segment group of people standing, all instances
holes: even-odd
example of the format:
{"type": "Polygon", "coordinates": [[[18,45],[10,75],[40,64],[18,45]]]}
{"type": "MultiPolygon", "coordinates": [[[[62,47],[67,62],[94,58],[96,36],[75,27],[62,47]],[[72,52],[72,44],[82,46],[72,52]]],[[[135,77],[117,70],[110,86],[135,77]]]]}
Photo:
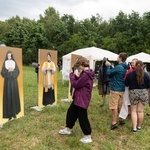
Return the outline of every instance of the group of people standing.
{"type": "MultiPolygon", "coordinates": [[[[101,106],[104,106],[107,94],[110,93],[109,107],[112,113],[112,120],[110,128],[112,130],[117,129],[119,125],[125,124],[125,120],[128,114],[128,105],[131,105],[131,112],[132,130],[134,133],[141,129],[142,124],[144,116],[143,109],[144,111],[144,106],[148,103],[149,97],[150,81],[150,77],[148,73],[144,71],[144,65],[142,61],[135,59],[132,62],[130,70],[129,67],[126,63],[127,56],[126,53],[120,53],[117,59],[118,65],[115,66],[109,62],[107,58],[103,58],[102,65],[99,70],[98,80],[99,84],[99,90],[102,97],[103,102],[101,106]],[[121,109],[125,113],[124,117],[119,117],[121,113],[121,109]],[[125,98],[129,98],[126,101],[125,98]]],[[[66,119],[66,127],[58,132],[63,135],[69,135],[72,133],[72,129],[75,123],[78,118],[81,129],[85,136],[79,140],[84,143],[88,143],[92,142],[91,133],[91,128],[90,123],[88,117],[87,111],[91,98],[93,84],[94,78],[94,73],[89,67],[89,63],[87,59],[82,57],[77,60],[76,65],[79,68],[70,73],[70,80],[71,84],[74,89],[73,100],[67,112],[66,119]]]]}
{"type": "Polygon", "coordinates": [[[149,96],[150,82],[150,78],[149,74],[145,71],[143,62],[137,59],[136,58],[132,60],[130,69],[126,62],[125,62],[127,57],[126,53],[120,53],[117,60],[119,64],[114,67],[108,60],[104,59],[103,66],[102,65],[103,71],[103,78],[107,79],[106,81],[104,80],[99,83],[101,83],[99,89],[102,90],[102,97],[106,97],[110,88],[110,95],[109,108],[111,109],[112,113],[112,117],[111,130],[117,129],[119,125],[121,125],[125,124],[125,120],[127,117],[129,113],[131,113],[132,129],[133,132],[136,132],[141,129],[141,126],[143,121],[144,115],[143,111],[146,104],[148,104],[149,96]],[[109,81],[109,87],[108,85],[107,87],[108,83],[109,81]]]}

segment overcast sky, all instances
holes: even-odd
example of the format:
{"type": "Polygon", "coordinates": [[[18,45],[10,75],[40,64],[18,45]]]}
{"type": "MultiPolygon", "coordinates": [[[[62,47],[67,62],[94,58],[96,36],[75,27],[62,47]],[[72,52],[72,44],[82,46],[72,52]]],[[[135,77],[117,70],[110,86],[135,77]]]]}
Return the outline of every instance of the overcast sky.
{"type": "Polygon", "coordinates": [[[86,18],[90,18],[93,14],[94,16],[98,13],[102,16],[103,20],[109,20],[109,18],[114,18],[118,14],[120,10],[124,12],[125,13],[129,14],[133,11],[132,10],[137,12],[141,15],[145,12],[150,11],[150,0],[0,0],[0,20],[3,21],[17,15],[22,18],[25,17],[31,19],[35,19],[35,20],[39,19],[39,15],[41,14],[43,15],[45,10],[49,7],[54,7],[56,11],[58,11],[61,16],[65,14],[72,15],[76,19],[81,20],[86,18]]]}

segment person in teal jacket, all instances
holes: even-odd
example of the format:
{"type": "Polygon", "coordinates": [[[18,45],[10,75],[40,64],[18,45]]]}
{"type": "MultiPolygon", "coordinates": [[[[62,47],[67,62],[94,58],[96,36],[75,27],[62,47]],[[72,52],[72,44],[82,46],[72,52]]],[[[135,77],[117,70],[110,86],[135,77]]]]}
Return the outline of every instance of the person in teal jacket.
{"type": "MultiPolygon", "coordinates": [[[[117,120],[118,114],[121,108],[123,99],[123,94],[125,90],[124,77],[126,72],[128,68],[128,67],[125,61],[126,61],[127,56],[126,53],[120,53],[118,56],[117,60],[118,62],[118,66],[117,64],[114,68],[112,67],[110,62],[108,61],[106,61],[107,71],[107,75],[109,76],[110,80],[110,96],[109,107],[112,111],[112,119],[111,130],[118,128],[118,125],[117,120]]],[[[121,119],[119,122],[119,124],[123,124],[124,123],[121,119]]]]}

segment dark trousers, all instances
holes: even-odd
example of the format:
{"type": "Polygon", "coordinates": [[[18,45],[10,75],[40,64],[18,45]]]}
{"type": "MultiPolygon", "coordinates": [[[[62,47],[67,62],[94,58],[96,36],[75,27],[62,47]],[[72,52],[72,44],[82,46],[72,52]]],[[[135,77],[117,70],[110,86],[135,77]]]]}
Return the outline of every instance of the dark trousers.
{"type": "Polygon", "coordinates": [[[75,124],[75,123],[77,120],[78,118],[80,126],[82,131],[84,134],[85,135],[90,135],[91,133],[91,129],[89,119],[88,121],[87,109],[84,109],[78,106],[74,105],[74,102],[72,102],[67,112],[66,121],[66,127],[70,128],[71,130],[75,124]]]}
{"type": "Polygon", "coordinates": [[[47,90],[49,91],[45,92],[45,88],[43,88],[43,105],[45,105],[45,106],[49,104],[53,104],[55,102],[54,89],[51,88],[47,90]]]}

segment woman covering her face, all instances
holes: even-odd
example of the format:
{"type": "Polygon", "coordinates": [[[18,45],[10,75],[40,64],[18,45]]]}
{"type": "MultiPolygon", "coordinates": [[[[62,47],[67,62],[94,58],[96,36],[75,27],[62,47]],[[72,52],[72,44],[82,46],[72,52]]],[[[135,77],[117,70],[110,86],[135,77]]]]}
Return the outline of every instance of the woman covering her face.
{"type": "Polygon", "coordinates": [[[16,62],[13,57],[13,53],[10,51],[8,51],[6,55],[5,61],[4,62],[2,68],[1,74],[4,79],[3,97],[3,118],[8,118],[9,120],[13,118],[16,118],[16,116],[20,111],[20,100],[18,87],[18,83],[17,78],[19,75],[19,70],[17,65],[16,62]]]}

